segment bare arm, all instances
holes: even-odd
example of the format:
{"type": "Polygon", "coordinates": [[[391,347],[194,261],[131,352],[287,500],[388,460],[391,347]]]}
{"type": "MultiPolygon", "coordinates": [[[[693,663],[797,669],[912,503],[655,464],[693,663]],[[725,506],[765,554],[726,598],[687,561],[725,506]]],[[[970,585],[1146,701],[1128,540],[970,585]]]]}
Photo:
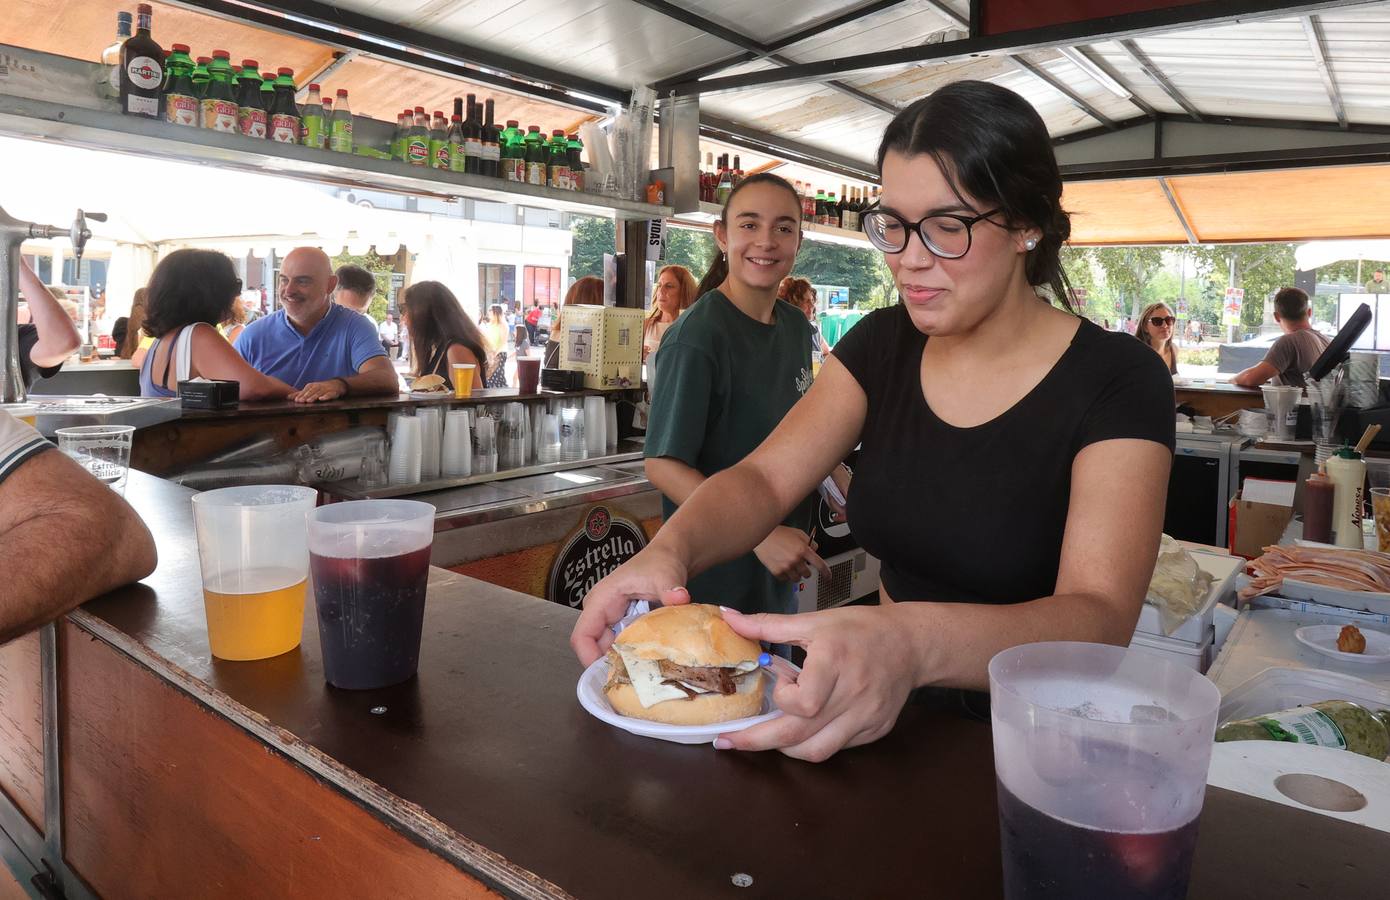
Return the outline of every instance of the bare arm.
{"type": "Polygon", "coordinates": [[[150,533],[136,512],[112,490],[94,479],[65,455],[52,449],[29,459],[0,484],[0,572],[5,572],[5,589],[0,592],[0,642],[9,640],[72,609],[91,598],[149,575],[156,565],[156,551],[150,533]]]}
{"type": "Polygon", "coordinates": [[[240,383],[239,395],[241,399],[250,401],[263,400],[283,400],[294,392],[294,388],[281,380],[257,371],[213,328],[196,327],[192,336],[193,374],[213,379],[236,381],[240,383]]]}
{"type": "Polygon", "coordinates": [[[40,368],[46,368],[62,364],[80,345],[80,336],[75,326],[67,314],[29,266],[21,259],[19,265],[20,286],[27,300],[32,322],[37,327],[38,341],[30,351],[30,358],[34,365],[40,368]]]}
{"type": "Polygon", "coordinates": [[[665,496],[678,506],[683,505],[692,493],[707,480],[702,473],[680,460],[668,457],[646,459],[644,463],[645,472],[650,482],[665,496]]]}
{"type": "Polygon", "coordinates": [[[302,389],[289,395],[289,399],[303,403],[334,400],[346,395],[360,396],[367,395],[397,395],[400,390],[399,376],[386,355],[372,357],[362,364],[355,375],[306,384],[302,389]]]}
{"type": "Polygon", "coordinates": [[[1238,373],[1231,378],[1231,383],[1242,386],[1256,387],[1264,384],[1279,374],[1279,370],[1273,365],[1266,361],[1262,361],[1238,373]]]}

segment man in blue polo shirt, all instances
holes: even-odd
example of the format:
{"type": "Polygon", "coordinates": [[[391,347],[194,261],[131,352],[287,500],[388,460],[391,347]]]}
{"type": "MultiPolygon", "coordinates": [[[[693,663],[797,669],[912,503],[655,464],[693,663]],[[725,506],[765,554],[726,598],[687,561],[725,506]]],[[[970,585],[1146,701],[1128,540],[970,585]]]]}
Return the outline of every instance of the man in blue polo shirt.
{"type": "Polygon", "coordinates": [[[317,248],[303,247],[291,251],[282,262],[277,286],[282,308],[249,324],[238,338],[234,346],[257,371],[279,378],[299,389],[290,399],[304,403],[332,400],[348,395],[398,394],[400,380],[385,354],[373,324],[361,315],[330,301],[337,282],[328,256],[317,248]]]}

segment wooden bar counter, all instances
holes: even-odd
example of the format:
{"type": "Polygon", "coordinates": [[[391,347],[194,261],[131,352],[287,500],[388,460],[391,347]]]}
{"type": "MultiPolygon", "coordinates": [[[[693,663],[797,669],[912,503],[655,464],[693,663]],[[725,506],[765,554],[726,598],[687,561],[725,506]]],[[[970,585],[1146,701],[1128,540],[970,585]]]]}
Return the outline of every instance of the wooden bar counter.
{"type": "MultiPolygon", "coordinates": [[[[600,722],[581,709],[574,691],[581,668],[567,646],[574,611],[442,570],[432,570],[419,675],[405,685],[351,693],[326,686],[311,599],[300,649],[267,661],[235,663],[212,659],[208,651],[188,490],[133,472],[127,495],[157,535],[160,568],[145,582],[97,599],[59,623],[56,635],[57,716],[61,785],[45,782],[38,657],[32,636],[0,649],[0,786],[40,831],[54,819],[43,803],[45,789],[61,795],[59,846],[69,896],[144,897],[518,897],[997,898],[1002,892],[990,726],[910,704],[888,738],[813,766],[772,753],[745,754],[636,738],[600,722]]],[[[1390,875],[1387,835],[1213,788],[1203,814],[1191,898],[1382,896],[1390,875]]]]}
{"type": "Polygon", "coordinates": [[[1190,379],[1185,379],[1185,383],[1175,382],[1176,403],[1190,405],[1201,415],[1217,418],[1244,409],[1264,409],[1263,393],[1259,388],[1249,388],[1221,382],[1192,383],[1190,379]]]}

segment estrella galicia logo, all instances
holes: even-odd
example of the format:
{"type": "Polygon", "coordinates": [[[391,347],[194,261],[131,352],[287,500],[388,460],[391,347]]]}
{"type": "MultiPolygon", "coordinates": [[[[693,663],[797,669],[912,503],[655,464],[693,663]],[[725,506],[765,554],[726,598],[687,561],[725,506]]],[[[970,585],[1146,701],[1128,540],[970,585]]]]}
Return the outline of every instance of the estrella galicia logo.
{"type": "Polygon", "coordinates": [[[640,524],[620,515],[614,515],[608,507],[598,505],[586,510],[581,525],[564,543],[552,563],[547,581],[546,599],[573,608],[580,607],[585,596],[601,579],[632,558],[645,546],[646,536],[640,524]]]}

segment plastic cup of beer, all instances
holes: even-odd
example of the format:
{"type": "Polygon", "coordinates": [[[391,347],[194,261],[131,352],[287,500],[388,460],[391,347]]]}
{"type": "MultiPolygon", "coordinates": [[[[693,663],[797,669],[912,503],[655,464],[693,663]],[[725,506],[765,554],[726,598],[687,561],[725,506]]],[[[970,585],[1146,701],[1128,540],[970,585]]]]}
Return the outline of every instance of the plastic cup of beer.
{"type": "Polygon", "coordinates": [[[338,688],[362,690],[384,687],[405,681],[415,675],[418,663],[436,509],[428,503],[404,500],[361,500],[330,504],[314,510],[309,516],[308,537],[325,680],[338,688]]]}
{"type": "Polygon", "coordinates": [[[451,364],[455,399],[463,399],[471,396],[473,385],[474,372],[476,367],[474,364],[451,364]]]}
{"type": "Polygon", "coordinates": [[[1146,651],[1085,643],[1031,643],[1000,652],[989,664],[992,721],[1006,899],[1103,896],[1117,900],[1181,900],[1186,894],[1220,700],[1218,688],[1197,672],[1146,651]]]}
{"type": "Polygon", "coordinates": [[[516,358],[519,393],[524,395],[536,393],[538,389],[541,364],[541,357],[533,357],[524,356],[516,358]]]}
{"type": "Polygon", "coordinates": [[[256,660],[280,655],[296,648],[301,640],[309,561],[306,521],[318,497],[314,488],[282,485],[263,485],[218,489],[197,494],[192,497],[211,654],[223,660],[256,660]]]}
{"type": "Polygon", "coordinates": [[[59,449],[72,458],[97,479],[123,495],[128,476],[128,468],[135,427],[126,425],[92,425],[63,428],[55,430],[59,449]]]}

